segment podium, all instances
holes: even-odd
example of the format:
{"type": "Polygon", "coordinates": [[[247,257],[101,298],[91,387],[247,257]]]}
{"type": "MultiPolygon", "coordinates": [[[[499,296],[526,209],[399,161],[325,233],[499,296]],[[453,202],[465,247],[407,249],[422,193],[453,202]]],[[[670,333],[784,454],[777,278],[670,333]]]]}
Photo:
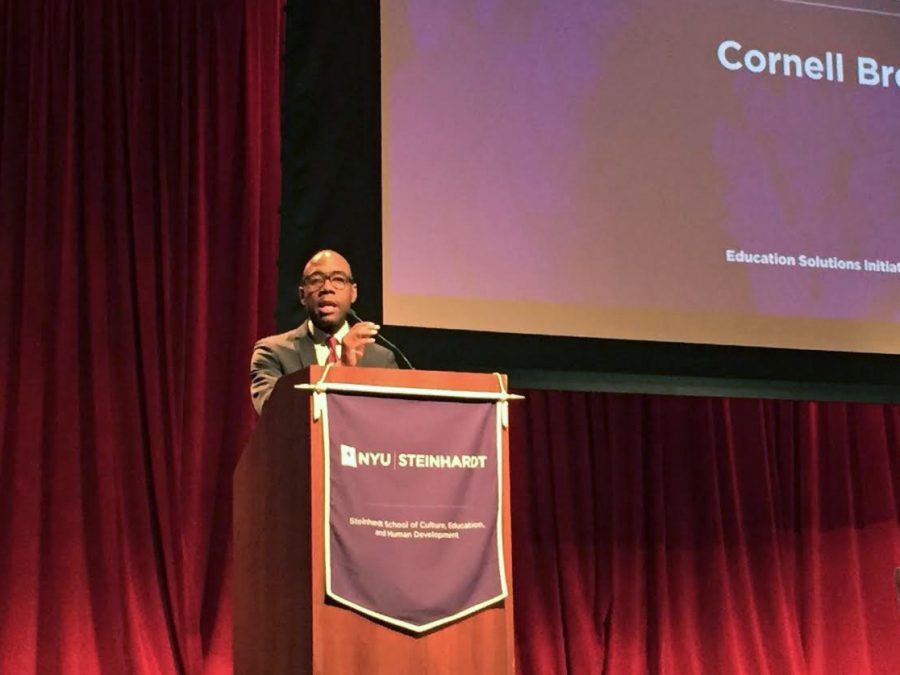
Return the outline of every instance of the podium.
{"type": "MultiPolygon", "coordinates": [[[[289,673],[419,675],[427,673],[514,674],[514,653],[507,429],[501,427],[502,469],[500,496],[503,562],[509,594],[497,603],[436,629],[419,634],[401,630],[326,599],[325,558],[325,465],[321,419],[315,419],[313,395],[295,386],[319,382],[324,369],[317,366],[280,378],[234,473],[234,673],[255,675],[289,673]]],[[[327,383],[467,392],[498,392],[498,376],[486,374],[336,367],[327,372],[327,383]]]]}

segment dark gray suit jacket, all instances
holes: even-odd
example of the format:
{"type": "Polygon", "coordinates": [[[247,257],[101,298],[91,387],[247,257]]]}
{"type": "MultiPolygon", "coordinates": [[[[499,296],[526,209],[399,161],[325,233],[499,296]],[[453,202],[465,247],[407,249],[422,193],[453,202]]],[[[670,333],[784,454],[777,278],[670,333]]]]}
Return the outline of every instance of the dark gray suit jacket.
{"type": "MultiPolygon", "coordinates": [[[[251,396],[255,409],[259,414],[279,378],[317,363],[314,344],[308,333],[308,325],[306,321],[299,327],[290,331],[261,339],[255,345],[251,361],[250,375],[251,379],[251,396]]],[[[368,344],[358,365],[364,367],[398,368],[393,352],[386,348],[376,344],[368,344]]]]}

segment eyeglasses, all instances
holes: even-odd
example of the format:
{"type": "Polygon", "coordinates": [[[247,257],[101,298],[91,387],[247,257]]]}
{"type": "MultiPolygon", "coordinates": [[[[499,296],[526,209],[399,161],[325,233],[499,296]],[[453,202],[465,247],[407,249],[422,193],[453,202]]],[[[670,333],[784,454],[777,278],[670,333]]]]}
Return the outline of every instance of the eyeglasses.
{"type": "Polygon", "coordinates": [[[354,281],[352,277],[342,272],[335,272],[327,274],[317,272],[309,275],[302,279],[302,285],[307,289],[313,291],[317,291],[323,287],[326,281],[330,281],[334,290],[342,290],[346,288],[348,284],[353,284],[354,281]]]}

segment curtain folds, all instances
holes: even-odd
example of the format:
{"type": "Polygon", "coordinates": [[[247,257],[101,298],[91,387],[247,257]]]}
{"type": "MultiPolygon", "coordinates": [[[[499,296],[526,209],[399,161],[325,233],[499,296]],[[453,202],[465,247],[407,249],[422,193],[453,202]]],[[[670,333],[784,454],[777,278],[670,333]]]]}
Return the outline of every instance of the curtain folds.
{"type": "Polygon", "coordinates": [[[247,355],[255,339],[273,328],[280,165],[281,2],[248,0],[188,3],[115,0],[0,2],[0,343],[0,672],[149,673],[227,671],[231,663],[228,591],[231,470],[255,418],[246,398],[247,355]]]}
{"type": "Polygon", "coordinates": [[[890,405],[850,404],[529,391],[525,402],[512,406],[512,473],[514,576],[519,667],[522,673],[893,673],[900,662],[900,616],[890,573],[900,562],[900,453],[897,446],[900,408],[890,405]]]}

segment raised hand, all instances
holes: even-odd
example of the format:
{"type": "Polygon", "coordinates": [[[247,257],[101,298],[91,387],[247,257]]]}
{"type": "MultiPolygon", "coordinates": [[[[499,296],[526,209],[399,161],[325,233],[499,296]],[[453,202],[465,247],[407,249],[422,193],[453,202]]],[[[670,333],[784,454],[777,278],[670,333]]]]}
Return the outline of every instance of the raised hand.
{"type": "Polygon", "coordinates": [[[353,325],[341,341],[342,347],[342,351],[341,361],[343,365],[350,366],[356,366],[363,355],[367,344],[375,343],[375,338],[380,328],[380,326],[371,322],[363,321],[353,325]]]}

